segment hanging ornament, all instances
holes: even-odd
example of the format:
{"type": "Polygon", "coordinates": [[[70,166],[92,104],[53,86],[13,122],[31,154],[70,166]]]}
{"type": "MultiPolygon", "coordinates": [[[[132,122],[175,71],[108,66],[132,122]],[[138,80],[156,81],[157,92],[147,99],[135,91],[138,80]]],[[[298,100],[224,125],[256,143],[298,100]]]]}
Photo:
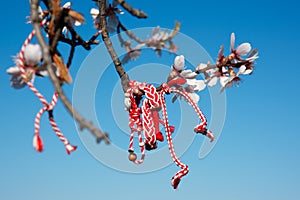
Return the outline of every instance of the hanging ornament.
{"type": "MultiPolygon", "coordinates": [[[[33,68],[37,66],[31,66],[35,59],[25,59],[35,55],[28,54],[31,56],[26,56],[25,53],[29,51],[30,52],[27,48],[31,45],[30,42],[35,34],[34,29],[29,35],[25,41],[22,47],[17,59],[17,66],[21,76],[23,80],[32,92],[37,96],[44,107],[40,109],[35,118],[34,129],[33,146],[38,152],[42,152],[44,148],[43,142],[40,136],[40,119],[44,112],[48,111],[49,117],[49,121],[51,126],[53,130],[59,138],[63,143],[65,145],[66,151],[69,155],[73,151],[75,151],[77,147],[70,144],[69,142],[62,133],[55,122],[53,114],[53,110],[58,100],[58,96],[57,92],[54,93],[50,104],[47,101],[34,85],[28,78],[27,68],[33,68]]],[[[40,25],[43,26],[47,21],[45,18],[40,25]]]]}
{"type": "Polygon", "coordinates": [[[157,141],[164,142],[164,137],[159,128],[159,124],[162,124],[165,128],[166,137],[171,156],[173,160],[181,169],[172,178],[171,184],[175,190],[183,177],[187,174],[189,170],[188,166],[180,161],[176,155],[173,144],[172,137],[175,127],[169,125],[167,109],[164,95],[173,93],[183,97],[194,109],[201,121],[201,123],[194,127],[194,131],[208,136],[213,142],[214,137],[211,131],[207,130],[207,122],[205,117],[195,102],[186,91],[177,89],[175,86],[179,86],[183,85],[187,82],[186,79],[178,77],[171,80],[166,84],[164,84],[158,89],[151,84],[140,83],[136,81],[131,81],[129,84],[129,88],[125,94],[125,103],[126,107],[129,112],[129,126],[131,130],[129,150],[129,160],[136,164],[140,164],[144,161],[145,155],[145,150],[152,150],[157,148],[157,141]],[[137,161],[137,156],[134,152],[134,133],[137,133],[141,150],[142,158],[137,161]],[[158,112],[162,111],[162,120],[160,117],[158,112]],[[142,93],[146,97],[142,100],[142,93]],[[143,133],[143,139],[142,136],[142,131],[143,133]]]}

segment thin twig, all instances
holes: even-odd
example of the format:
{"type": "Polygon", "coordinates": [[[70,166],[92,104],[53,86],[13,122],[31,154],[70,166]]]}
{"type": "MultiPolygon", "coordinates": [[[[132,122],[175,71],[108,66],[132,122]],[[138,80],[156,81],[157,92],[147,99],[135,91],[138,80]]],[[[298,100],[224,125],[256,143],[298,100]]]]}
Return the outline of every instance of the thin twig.
{"type": "Polygon", "coordinates": [[[180,29],[181,23],[179,22],[175,22],[175,26],[169,35],[169,36],[164,40],[161,41],[165,43],[171,41],[178,33],[180,29]]]}
{"type": "Polygon", "coordinates": [[[213,65],[209,65],[208,63],[207,67],[204,68],[199,70],[195,70],[196,73],[198,74],[202,73],[206,73],[208,70],[213,69],[225,67],[225,66],[237,68],[241,67],[241,66],[246,64],[250,62],[246,60],[245,61],[241,61],[237,63],[231,63],[229,59],[230,58],[226,58],[225,57],[224,62],[213,65]]]}
{"type": "MultiPolygon", "coordinates": [[[[100,33],[98,32],[91,37],[91,39],[86,42],[87,41],[85,41],[75,32],[76,33],[75,37],[76,43],[75,41],[75,46],[81,46],[87,50],[90,50],[91,49],[91,45],[96,45],[100,42],[97,40],[96,39],[100,33]]],[[[71,47],[73,44],[73,43],[71,39],[67,38],[63,35],[61,34],[59,38],[59,41],[70,45],[71,47]]],[[[75,31],[74,28],[73,30],[75,31]]]]}
{"type": "Polygon", "coordinates": [[[92,37],[91,37],[87,43],[87,44],[91,45],[92,44],[98,44],[99,42],[100,41],[96,40],[98,36],[102,33],[102,30],[97,31],[92,37]]]}
{"type": "Polygon", "coordinates": [[[143,10],[136,9],[132,7],[127,3],[123,0],[117,0],[120,5],[132,15],[138,18],[147,18],[147,14],[142,11],[143,10]]]}
{"type": "Polygon", "coordinates": [[[91,48],[89,44],[81,38],[82,37],[78,34],[77,33],[73,27],[71,23],[68,23],[66,24],[68,29],[70,32],[75,38],[78,42],[80,44],[87,50],[90,50],[91,48]]]}
{"type": "Polygon", "coordinates": [[[206,65],[208,66],[200,70],[198,70],[194,71],[198,74],[207,72],[208,70],[217,68],[219,66],[215,65],[206,65]]]}
{"type": "Polygon", "coordinates": [[[120,23],[117,27],[117,32],[119,41],[121,45],[121,47],[125,45],[125,41],[121,35],[120,28],[120,23]]]}
{"type": "Polygon", "coordinates": [[[38,40],[41,46],[43,53],[43,59],[48,71],[49,75],[50,78],[63,104],[68,111],[71,115],[77,122],[79,125],[81,130],[85,129],[85,128],[89,130],[97,139],[97,142],[104,140],[108,145],[110,142],[106,133],[104,133],[97,128],[90,122],[86,120],[74,109],[61,87],[60,83],[55,74],[52,68],[51,56],[50,55],[49,46],[47,45],[45,40],[40,29],[40,23],[38,15],[38,8],[40,0],[32,0],[31,3],[31,17],[33,26],[36,33],[37,40],[38,40]]]}
{"type": "Polygon", "coordinates": [[[130,80],[128,75],[122,66],[121,62],[114,49],[107,30],[106,17],[106,0],[100,0],[100,22],[102,29],[102,38],[111,57],[114,63],[115,67],[116,70],[121,80],[123,91],[126,92],[128,88],[128,84],[130,80]]]}
{"type": "MultiPolygon", "coordinates": [[[[49,41],[50,51],[51,52],[55,52],[60,36],[62,32],[65,19],[68,14],[65,9],[61,10],[60,8],[56,15],[54,20],[54,22],[52,18],[52,20],[54,23],[54,30],[53,30],[54,35],[49,34],[49,36],[51,36],[49,41]],[[51,47],[50,45],[51,43],[51,47]]],[[[52,31],[51,29],[49,32],[50,34],[52,31]]],[[[53,18],[53,15],[52,16],[53,18]]]]}
{"type": "Polygon", "coordinates": [[[75,51],[76,43],[75,37],[72,36],[72,43],[69,55],[68,60],[66,65],[68,69],[69,69],[72,63],[72,62],[74,55],[75,51]]]}
{"type": "Polygon", "coordinates": [[[148,41],[142,40],[136,36],[133,32],[129,31],[120,21],[118,27],[120,27],[124,32],[125,30],[125,32],[128,36],[129,37],[134,40],[138,43],[145,43],[148,41]]]}

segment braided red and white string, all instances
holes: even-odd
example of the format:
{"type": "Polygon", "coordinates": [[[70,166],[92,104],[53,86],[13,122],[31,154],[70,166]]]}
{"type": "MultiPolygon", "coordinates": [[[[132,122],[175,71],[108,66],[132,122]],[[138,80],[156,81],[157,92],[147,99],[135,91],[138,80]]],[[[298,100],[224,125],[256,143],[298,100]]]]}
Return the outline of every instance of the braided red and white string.
{"type": "Polygon", "coordinates": [[[142,112],[143,126],[145,142],[146,145],[148,150],[155,149],[157,146],[156,142],[156,138],[154,122],[152,116],[148,99],[145,99],[142,104],[142,112]]]}
{"type": "Polygon", "coordinates": [[[157,148],[157,144],[156,140],[162,141],[164,140],[162,135],[159,129],[159,121],[160,121],[159,117],[158,112],[161,108],[160,103],[160,97],[158,93],[157,94],[156,89],[153,85],[149,84],[150,85],[146,85],[143,89],[144,94],[145,92],[145,98],[142,105],[142,112],[143,120],[144,134],[146,142],[146,144],[149,149],[149,150],[157,148]]]}
{"type": "MultiPolygon", "coordinates": [[[[145,86],[141,89],[144,93],[146,97],[143,101],[142,106],[142,126],[140,126],[140,130],[144,129],[144,133],[145,141],[146,145],[150,146],[148,150],[156,148],[156,144],[157,134],[159,131],[159,123],[164,125],[167,138],[168,145],[172,159],[181,169],[172,178],[172,185],[175,190],[180,182],[181,178],[188,174],[189,170],[188,166],[180,161],[175,152],[171,134],[174,130],[174,127],[169,125],[166,103],[164,98],[165,94],[176,93],[184,97],[192,106],[200,119],[201,123],[194,128],[194,132],[205,134],[209,132],[211,134],[206,128],[207,122],[205,117],[201,111],[198,106],[185,91],[182,91],[172,87],[172,86],[185,84],[186,80],[179,78],[171,81],[167,84],[163,84],[163,89],[159,92],[157,92],[155,87],[150,84],[145,86]],[[163,121],[160,119],[158,112],[161,108],[162,110],[163,121]]],[[[137,105],[132,93],[131,100],[132,105],[131,108],[138,109],[137,105]]],[[[133,139],[133,130],[131,133],[131,142],[133,139]]],[[[133,110],[131,110],[131,116],[135,115],[134,114],[133,110]]],[[[140,117],[140,109],[138,115],[140,117]]],[[[134,84],[131,84],[132,88],[134,84]]],[[[129,91],[133,92],[133,89],[129,91]]]]}
{"type": "MultiPolygon", "coordinates": [[[[34,128],[35,128],[33,141],[33,145],[35,149],[40,153],[43,149],[43,142],[40,136],[40,121],[41,117],[45,111],[49,111],[49,121],[52,128],[61,141],[64,143],[67,153],[69,154],[77,148],[76,146],[72,146],[69,142],[64,136],[61,132],[56,123],[54,120],[52,111],[56,104],[57,103],[58,95],[56,92],[53,95],[50,105],[44,97],[33,84],[33,83],[28,80],[27,81],[25,66],[25,59],[24,54],[26,46],[29,44],[35,34],[35,31],[33,30],[26,39],[23,44],[20,52],[18,56],[18,65],[20,69],[21,75],[30,89],[39,99],[44,106],[37,114],[35,118],[34,128]]],[[[45,24],[48,21],[45,19],[41,22],[41,26],[45,24]]]]}

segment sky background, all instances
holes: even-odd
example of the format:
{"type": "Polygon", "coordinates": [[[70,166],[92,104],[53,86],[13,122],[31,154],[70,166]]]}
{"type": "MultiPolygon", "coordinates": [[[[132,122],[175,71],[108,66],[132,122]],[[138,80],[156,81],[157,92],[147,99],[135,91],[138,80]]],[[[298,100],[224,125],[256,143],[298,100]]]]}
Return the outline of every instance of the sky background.
{"type": "MultiPolygon", "coordinates": [[[[202,160],[198,158],[199,147],[205,138],[198,136],[180,159],[190,166],[190,173],[182,179],[178,190],[174,191],[170,184],[170,179],[178,169],[174,164],[155,172],[138,174],[120,172],[104,165],[90,154],[80,139],[84,133],[78,134],[75,123],[60,103],[55,110],[56,120],[63,132],[73,144],[78,145],[78,150],[69,156],[65,152],[64,147],[51,130],[46,117],[42,117],[41,134],[46,148],[43,153],[37,153],[32,147],[33,125],[36,112],[41,108],[41,104],[28,88],[17,90],[11,89],[6,69],[14,64],[10,57],[17,53],[32,27],[25,24],[29,11],[28,1],[5,1],[0,8],[2,21],[0,53],[1,57],[0,80],[1,106],[0,151],[0,199],[11,200],[27,199],[34,200],[71,199],[75,200],[86,199],[118,199],[141,198],[146,200],[156,198],[187,199],[250,199],[283,199],[296,200],[300,198],[300,158],[300,138],[298,126],[300,122],[300,99],[298,77],[300,73],[300,67],[298,62],[300,41],[299,34],[300,26],[299,5],[297,1],[230,1],[189,1],[185,3],[153,0],[154,1],[129,1],[133,6],[143,9],[150,18],[141,20],[132,17],[127,13],[120,18],[127,28],[153,27],[158,25],[172,29],[175,20],[182,22],[181,32],[196,40],[215,60],[219,48],[223,43],[229,49],[229,39],[231,32],[236,32],[237,43],[248,41],[259,50],[260,57],[257,61],[255,72],[244,79],[240,86],[227,90],[226,121],[220,138],[212,152],[202,160]]],[[[94,32],[89,10],[94,6],[94,2],[73,0],[73,8],[86,16],[86,24],[77,30],[85,38],[89,38],[94,32]]],[[[126,150],[128,140],[112,119],[107,121],[102,128],[110,134],[112,141],[126,150]]],[[[157,58],[153,52],[148,56],[143,56],[136,62],[139,64],[152,62],[165,64],[175,56],[164,53],[162,58],[157,58]]],[[[81,64],[89,53],[78,46],[71,70],[74,79],[81,64]]],[[[52,87],[48,80],[37,80],[36,84],[50,99],[52,87]]],[[[113,71],[102,78],[108,87],[115,83],[117,76],[113,71]]],[[[205,90],[199,104],[209,116],[209,101],[204,99],[209,94],[205,90]]],[[[109,100],[112,94],[102,95],[98,91],[95,97],[96,101],[103,99],[109,100]]],[[[96,103],[95,107],[99,120],[106,116],[100,111],[101,105],[96,103]]],[[[71,99],[73,85],[65,85],[64,89],[71,99]]],[[[129,71],[135,64],[131,63],[127,66],[129,71]]],[[[101,56],[96,67],[101,67],[101,56]]],[[[161,162],[158,156],[156,162],[161,162]]]]}

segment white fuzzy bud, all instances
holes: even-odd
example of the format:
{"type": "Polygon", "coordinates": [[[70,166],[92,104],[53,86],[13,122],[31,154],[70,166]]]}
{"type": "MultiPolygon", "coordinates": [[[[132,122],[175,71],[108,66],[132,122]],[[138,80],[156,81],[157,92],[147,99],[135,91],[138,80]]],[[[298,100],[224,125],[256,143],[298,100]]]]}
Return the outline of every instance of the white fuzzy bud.
{"type": "Polygon", "coordinates": [[[131,107],[131,103],[130,98],[125,98],[124,100],[125,108],[129,110],[131,107]]]}
{"type": "Polygon", "coordinates": [[[236,52],[239,56],[244,56],[248,54],[251,50],[251,45],[248,43],[243,43],[237,47],[236,52]]]}
{"type": "Polygon", "coordinates": [[[27,65],[34,66],[38,64],[41,60],[42,56],[42,52],[40,46],[41,45],[35,44],[28,44],[26,47],[24,52],[25,62],[27,65]]]}
{"type": "Polygon", "coordinates": [[[183,70],[185,65],[185,59],[183,55],[179,55],[181,56],[176,56],[174,60],[174,68],[178,71],[183,70]]]}

